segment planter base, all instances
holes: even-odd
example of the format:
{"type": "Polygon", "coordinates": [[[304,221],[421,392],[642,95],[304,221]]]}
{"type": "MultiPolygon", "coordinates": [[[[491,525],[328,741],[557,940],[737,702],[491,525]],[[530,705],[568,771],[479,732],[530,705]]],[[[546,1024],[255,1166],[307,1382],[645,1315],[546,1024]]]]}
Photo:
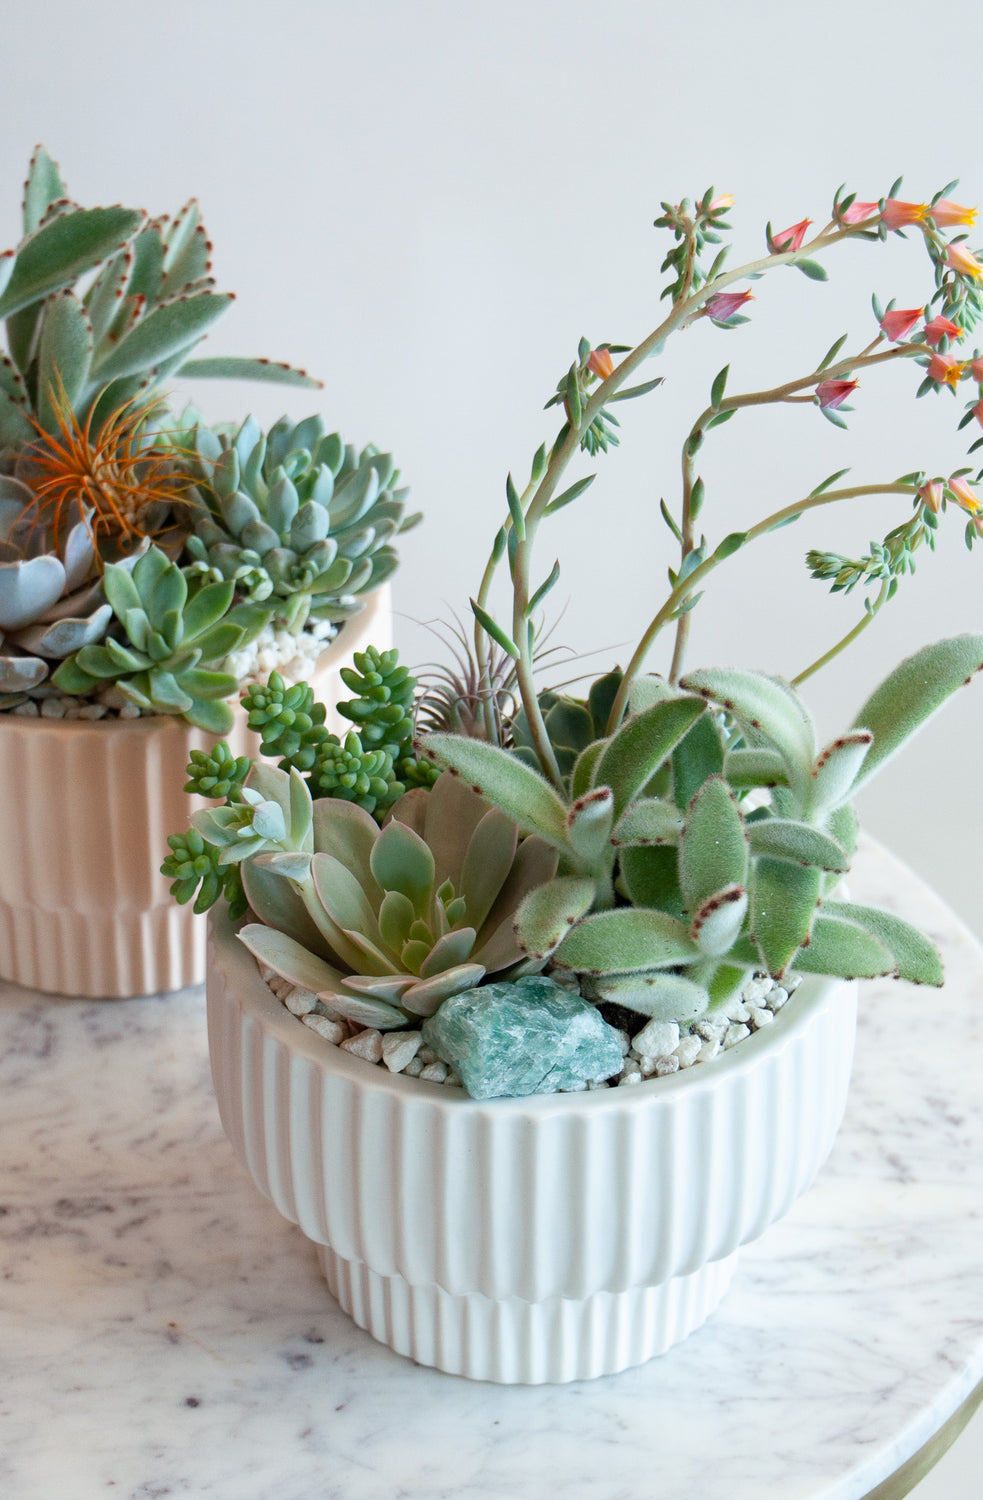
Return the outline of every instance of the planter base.
{"type": "Polygon", "coordinates": [[[737,1265],[739,1252],[658,1285],[631,1289],[620,1293],[600,1292],[582,1299],[552,1298],[534,1303],[515,1298],[495,1300],[479,1295],[453,1295],[436,1286],[413,1285],[400,1276],[380,1276],[360,1261],[342,1259],[329,1246],[318,1244],[318,1259],[330,1292],[348,1315],[374,1338],[418,1363],[472,1379],[508,1384],[562,1383],[614,1374],[663,1354],[702,1324],[726,1294],[737,1265]]]}

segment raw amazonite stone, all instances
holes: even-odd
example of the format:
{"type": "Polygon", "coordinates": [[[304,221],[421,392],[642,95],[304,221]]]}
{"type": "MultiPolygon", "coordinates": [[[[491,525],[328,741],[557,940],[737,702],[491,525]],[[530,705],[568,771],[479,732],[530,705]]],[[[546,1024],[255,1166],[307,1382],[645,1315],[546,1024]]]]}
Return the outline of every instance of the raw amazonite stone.
{"type": "Polygon", "coordinates": [[[593,1005],[542,976],[528,976],[513,982],[498,982],[469,989],[450,998],[422,1026],[424,1043],[457,1071],[468,1093],[477,1099],[548,1093],[606,1079],[619,1071],[622,1061],[621,1035],[605,1022],[593,1005]]]}

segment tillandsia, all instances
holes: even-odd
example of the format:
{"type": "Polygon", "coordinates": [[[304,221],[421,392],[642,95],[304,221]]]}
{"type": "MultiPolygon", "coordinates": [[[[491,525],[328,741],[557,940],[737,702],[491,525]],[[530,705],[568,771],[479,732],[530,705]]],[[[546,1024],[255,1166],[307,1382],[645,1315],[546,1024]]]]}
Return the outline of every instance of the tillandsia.
{"type": "Polygon", "coordinates": [[[175,713],[202,727],[226,729],[239,684],[279,662],[311,664],[343,621],[397,566],[390,538],[409,523],[393,460],[370,447],[358,453],[326,435],[322,419],[278,423],[265,438],[250,418],[224,439],[201,424],[169,414],[167,384],[174,377],[252,378],[308,388],[320,385],[303,371],[268,359],[198,358],[198,346],[234,298],[217,290],[211,271],[212,248],[194,198],[175,215],[149,218],[141,209],[80,207],[69,198],[57,164],[38,146],[24,188],[23,238],[0,258],[0,316],[5,319],[7,350],[0,365],[0,710],[71,717],[116,713],[175,713]],[[286,648],[276,634],[281,624],[300,632],[310,616],[316,627],[286,648]],[[222,517],[232,526],[233,565],[223,551],[222,517]]]}
{"type": "MultiPolygon", "coordinates": [[[[728,194],[664,205],[656,224],[673,238],[662,268],[669,308],[660,325],[634,346],[584,340],[546,406],[562,410],[561,430],[536,451],[525,488],[506,479],[507,510],[472,603],[475,645],[463,652],[464,703],[455,709],[451,668],[437,694],[387,699],[390,722],[417,719],[416,752],[442,774],[390,808],[314,800],[313,825],[324,811],[324,852],[357,872],[318,892],[310,841],[293,845],[285,781],[268,809],[274,786],[251,771],[226,806],[194,821],[220,867],[240,866],[244,898],[257,918],[240,934],[260,960],[330,1017],[379,1030],[417,1025],[401,943],[420,960],[454,928],[458,885],[434,901],[441,849],[491,807],[518,833],[515,858],[532,860],[536,878],[510,884],[514,921],[508,968],[476,975],[459,994],[445,993],[424,1025],[424,1038],[440,1056],[441,1037],[454,1033],[454,1057],[495,1053],[495,1078],[481,1092],[552,1088],[547,1076],[530,1085],[520,1063],[558,991],[630,1028],[712,1024],[758,974],[791,987],[793,976],[894,977],[937,986],[943,979],[940,957],[928,939],[893,914],[845,898],[839,888],[857,849],[855,795],[953,691],[983,667],[983,635],[964,635],[927,645],[889,674],[839,735],[824,746],[797,687],[833,660],[878,616],[950,509],[964,513],[968,546],[983,534],[983,513],[967,469],[844,485],[843,469],[752,524],[712,539],[701,530],[713,512],[697,458],[713,430],[764,405],[806,404],[839,427],[862,376],[905,358],[920,367],[919,394],[983,382],[983,359],[951,353],[980,321],[983,264],[965,244],[975,213],[952,200],[953,183],[922,205],[900,200],[897,182],[882,199],[865,201],[839,190],[825,226],[810,235],[810,220],[764,233],[766,254],[736,270],[725,270],[728,194]],[[854,345],[843,335],[811,369],[764,390],[734,392],[728,364],[713,378],[706,405],[682,434],[679,501],[660,508],[677,553],[664,598],[625,665],[600,674],[578,696],[538,686],[536,648],[542,606],[560,577],[557,561],[538,584],[532,556],[541,525],[586,494],[595,476],[565,476],[579,451],[595,457],[619,441],[614,404],[654,391],[664,376],[643,377],[645,362],[662,358],[669,338],[703,318],[725,331],[749,327],[750,282],[788,266],[822,282],[827,255],[854,239],[877,244],[908,229],[927,249],[934,285],[922,308],[874,305],[875,327],[854,345]],[[866,592],[862,619],[792,680],[744,667],[689,668],[685,660],[692,614],[712,573],[764,535],[823,506],[896,495],[909,513],[861,558],[810,551],[807,567],[837,593],[866,592]],[[512,584],[511,620],[495,619],[490,600],[503,564],[512,584]],[[332,968],[342,957],[343,989],[395,1012],[343,1009],[332,968]],[[650,670],[649,653],[673,631],[663,674],[650,670]],[[407,856],[395,883],[379,852],[391,846],[407,856]],[[507,1047],[490,1016],[509,1012],[507,1047]],[[400,832],[386,833],[412,827],[432,858],[400,832]],[[363,975],[361,953],[377,967],[363,975]]],[[[278,773],[308,793],[325,723],[300,695],[269,706],[291,748],[278,773]]],[[[963,420],[983,422],[979,389],[963,420]]],[[[598,1081],[586,1066],[573,1087],[598,1081]]],[[[372,680],[385,700],[381,661],[372,680]]]]}

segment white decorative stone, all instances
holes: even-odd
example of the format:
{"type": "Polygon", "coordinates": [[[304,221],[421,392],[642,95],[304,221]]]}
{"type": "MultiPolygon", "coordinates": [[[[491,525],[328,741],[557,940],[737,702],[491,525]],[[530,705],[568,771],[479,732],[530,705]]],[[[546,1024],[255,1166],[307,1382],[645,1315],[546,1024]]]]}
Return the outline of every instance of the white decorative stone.
{"type": "Polygon", "coordinates": [[[417,1054],[402,1070],[405,1076],[418,1077],[422,1073],[424,1065],[417,1054]]]}
{"type": "Polygon", "coordinates": [[[723,1037],[723,1045],[725,1049],[732,1047],[750,1035],[750,1029],[746,1024],[736,1023],[729,1026],[723,1037]]]}
{"type": "Polygon", "coordinates": [[[763,1006],[750,1006],[749,1010],[750,1021],[755,1030],[774,1022],[775,1017],[773,1011],[763,1006]]]}
{"type": "Polygon", "coordinates": [[[422,1042],[420,1030],[411,1030],[407,1031],[395,1031],[382,1034],[382,1058],[390,1072],[398,1073],[406,1069],[407,1065],[416,1057],[422,1042]]]}
{"type": "MultiPolygon", "coordinates": [[[[774,986],[766,998],[767,1000],[767,1005],[773,1012],[777,1012],[788,1000],[791,990],[787,988],[779,986],[774,986]]],[[[797,988],[798,982],[797,980],[791,988],[797,988]]],[[[788,980],[786,984],[792,984],[788,980]]]]}
{"type": "Polygon", "coordinates": [[[721,1036],[715,1035],[704,1041],[697,1059],[701,1063],[705,1063],[714,1059],[721,1050],[721,1036]]]}
{"type": "Polygon", "coordinates": [[[371,1063],[377,1063],[382,1059],[383,1053],[382,1033],[372,1028],[367,1028],[344,1041],[340,1044],[342,1049],[371,1063]]]}
{"type": "Polygon", "coordinates": [[[679,1070],[680,1064],[680,1060],[678,1056],[674,1054],[667,1056],[661,1056],[656,1059],[654,1070],[657,1077],[667,1076],[679,1070]]]}
{"type": "Polygon", "coordinates": [[[679,1059],[680,1068],[690,1067],[698,1058],[704,1045],[703,1039],[698,1035],[689,1034],[681,1039],[676,1049],[676,1055],[679,1059]]]}
{"type": "Polygon", "coordinates": [[[640,1056],[657,1057],[667,1056],[674,1052],[680,1038],[679,1024],[674,1021],[661,1021],[652,1019],[632,1040],[632,1047],[640,1056]]]}
{"type": "Polygon", "coordinates": [[[722,1013],[729,1022],[742,1024],[747,1022],[749,1013],[747,1006],[740,998],[729,1001],[723,1008],[722,1013]]]}
{"type": "Polygon", "coordinates": [[[715,1038],[719,1040],[727,1029],[728,1022],[722,1018],[705,1018],[695,1023],[692,1028],[693,1032],[705,1041],[709,1041],[715,1038]]]}
{"type": "Polygon", "coordinates": [[[40,712],[42,717],[48,719],[60,719],[64,717],[67,706],[65,698],[45,698],[41,704],[40,712]]]}
{"type": "Polygon", "coordinates": [[[313,992],[300,986],[292,986],[282,998],[287,1009],[296,1016],[302,1016],[314,1011],[317,1004],[317,995],[313,992]]]}
{"type": "Polygon", "coordinates": [[[348,1029],[342,1024],[329,1018],[312,1013],[306,1013],[301,1018],[304,1024],[325,1040],[337,1046],[344,1045],[348,1029]]]}
{"type": "Polygon", "coordinates": [[[619,1086],[630,1086],[639,1084],[643,1081],[641,1072],[634,1069],[630,1069],[621,1074],[617,1081],[619,1086]]]}
{"type": "Polygon", "coordinates": [[[757,976],[750,979],[745,985],[742,992],[742,997],[746,1004],[757,1004],[766,997],[774,984],[769,976],[757,976]]]}
{"type": "Polygon", "coordinates": [[[421,1081],[444,1083],[448,1075],[448,1066],[440,1060],[435,1060],[424,1066],[419,1075],[421,1081]]]}

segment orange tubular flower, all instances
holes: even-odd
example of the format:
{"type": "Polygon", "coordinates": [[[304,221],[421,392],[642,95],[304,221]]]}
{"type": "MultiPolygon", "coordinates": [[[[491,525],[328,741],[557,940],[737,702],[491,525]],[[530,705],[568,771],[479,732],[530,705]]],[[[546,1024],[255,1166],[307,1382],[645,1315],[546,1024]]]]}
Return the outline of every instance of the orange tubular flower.
{"type": "Polygon", "coordinates": [[[975,278],[979,278],[983,272],[983,266],[969,250],[961,243],[950,244],[947,251],[946,261],[949,266],[961,274],[975,278]]]}
{"type": "Polygon", "coordinates": [[[893,309],[886,312],[880,322],[879,326],[886,337],[894,343],[903,339],[920,320],[924,312],[923,308],[893,309]]]}
{"type": "Polygon", "coordinates": [[[938,229],[962,226],[971,227],[975,222],[978,211],[975,207],[966,207],[955,203],[950,200],[942,199],[930,209],[931,216],[938,229]]]}
{"type": "Polygon", "coordinates": [[[938,315],[925,325],[924,336],[926,341],[934,347],[944,338],[960,340],[964,332],[958,325],[941,315],[938,315]]]}
{"type": "Polygon", "coordinates": [[[807,218],[788,228],[773,234],[772,243],[775,250],[781,252],[795,251],[800,248],[804,240],[806,231],[813,221],[807,218]]]}
{"type": "Polygon", "coordinates": [[[592,350],[587,362],[589,368],[595,376],[602,380],[607,378],[614,372],[614,363],[610,351],[605,348],[592,350]]]}
{"type": "Polygon", "coordinates": [[[958,361],[951,356],[935,353],[932,358],[928,367],[928,376],[939,384],[947,384],[954,390],[966,369],[965,363],[958,361]]]}
{"type": "Polygon", "coordinates": [[[944,492],[944,485],[942,481],[936,480],[928,482],[919,488],[918,493],[924,504],[933,514],[939,514],[944,492]]]}
{"type": "Polygon", "coordinates": [[[947,486],[961,508],[974,517],[983,511],[979,498],[963,477],[952,477],[947,481],[947,486]]]}
{"type": "Polygon", "coordinates": [[[924,203],[920,204],[889,198],[885,202],[881,217],[882,221],[887,228],[892,231],[911,225],[922,224],[929,212],[929,205],[924,203]]]}
{"type": "Polygon", "coordinates": [[[819,383],[816,388],[816,394],[821,409],[825,410],[838,408],[860,384],[858,380],[828,380],[819,383]]]}
{"type": "Polygon", "coordinates": [[[879,212],[879,202],[855,201],[839,214],[840,222],[846,225],[854,225],[864,222],[879,212]]]}

